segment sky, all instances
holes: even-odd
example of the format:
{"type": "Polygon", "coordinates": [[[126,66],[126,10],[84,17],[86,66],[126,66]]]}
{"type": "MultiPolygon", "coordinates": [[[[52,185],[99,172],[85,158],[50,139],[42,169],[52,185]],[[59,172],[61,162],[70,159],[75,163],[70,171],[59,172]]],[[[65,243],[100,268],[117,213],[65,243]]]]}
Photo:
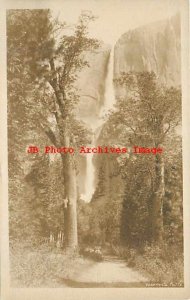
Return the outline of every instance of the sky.
{"type": "Polygon", "coordinates": [[[131,29],[159,20],[161,20],[176,14],[179,10],[180,1],[176,0],[79,0],[63,0],[59,8],[53,10],[53,16],[56,17],[58,16],[60,20],[64,21],[70,24],[76,23],[79,16],[82,11],[91,11],[94,15],[98,17],[94,22],[92,22],[89,28],[89,32],[90,36],[103,40],[107,44],[113,45],[121,35],[131,29]]]}

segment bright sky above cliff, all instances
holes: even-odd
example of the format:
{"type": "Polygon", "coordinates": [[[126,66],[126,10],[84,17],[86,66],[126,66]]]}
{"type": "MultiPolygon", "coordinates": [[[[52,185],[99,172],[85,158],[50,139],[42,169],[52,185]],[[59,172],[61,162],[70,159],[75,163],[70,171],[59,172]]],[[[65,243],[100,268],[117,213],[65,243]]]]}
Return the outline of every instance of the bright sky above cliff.
{"type": "Polygon", "coordinates": [[[129,30],[155,21],[164,19],[168,17],[176,14],[179,10],[179,0],[79,0],[63,0],[61,5],[58,10],[54,9],[53,12],[53,16],[56,17],[58,16],[60,20],[66,21],[68,23],[76,23],[81,11],[92,11],[93,15],[98,16],[97,20],[90,25],[89,32],[91,36],[103,40],[105,43],[112,44],[124,33],[129,30]]]}

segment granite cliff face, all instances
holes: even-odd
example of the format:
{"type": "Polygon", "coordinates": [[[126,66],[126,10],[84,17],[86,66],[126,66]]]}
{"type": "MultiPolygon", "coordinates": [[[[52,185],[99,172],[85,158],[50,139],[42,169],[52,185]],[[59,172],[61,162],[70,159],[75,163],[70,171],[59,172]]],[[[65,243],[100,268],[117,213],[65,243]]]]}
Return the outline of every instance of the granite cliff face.
{"type": "Polygon", "coordinates": [[[161,82],[169,86],[173,85],[176,86],[180,84],[181,71],[180,68],[181,61],[180,60],[180,16],[178,14],[170,19],[157,22],[129,31],[122,35],[115,45],[114,77],[118,77],[121,72],[126,72],[133,71],[137,72],[144,71],[154,71],[158,75],[161,82]]]}

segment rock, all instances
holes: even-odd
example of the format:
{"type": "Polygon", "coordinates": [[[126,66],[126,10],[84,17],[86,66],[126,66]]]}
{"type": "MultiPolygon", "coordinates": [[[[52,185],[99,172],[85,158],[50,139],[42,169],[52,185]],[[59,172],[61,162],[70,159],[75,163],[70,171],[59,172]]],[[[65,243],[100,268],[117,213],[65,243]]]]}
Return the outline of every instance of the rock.
{"type": "MultiPolygon", "coordinates": [[[[168,86],[177,86],[180,84],[181,76],[180,47],[180,16],[177,15],[169,19],[157,22],[129,31],[122,35],[115,45],[114,77],[117,78],[121,72],[126,72],[133,71],[137,72],[146,71],[154,71],[159,77],[160,81],[168,86]]],[[[123,94],[124,91],[120,88],[117,88],[117,95],[123,94]]]]}

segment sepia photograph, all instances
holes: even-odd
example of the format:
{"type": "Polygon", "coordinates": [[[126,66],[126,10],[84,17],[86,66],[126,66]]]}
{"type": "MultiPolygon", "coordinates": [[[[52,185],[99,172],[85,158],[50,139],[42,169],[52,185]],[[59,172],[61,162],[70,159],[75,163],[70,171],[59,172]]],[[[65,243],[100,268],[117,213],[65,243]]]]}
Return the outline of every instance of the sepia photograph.
{"type": "Polygon", "coordinates": [[[184,215],[183,108],[183,47],[182,40],[184,19],[181,8],[187,1],[121,0],[92,0],[72,1],[63,0],[59,5],[35,6],[14,6],[6,8],[6,32],[7,146],[8,160],[7,164],[8,249],[10,289],[42,288],[47,289],[63,288],[63,298],[65,289],[95,290],[124,289],[126,293],[133,288],[150,289],[156,295],[158,288],[183,290],[185,286],[184,253],[184,215]]]}

